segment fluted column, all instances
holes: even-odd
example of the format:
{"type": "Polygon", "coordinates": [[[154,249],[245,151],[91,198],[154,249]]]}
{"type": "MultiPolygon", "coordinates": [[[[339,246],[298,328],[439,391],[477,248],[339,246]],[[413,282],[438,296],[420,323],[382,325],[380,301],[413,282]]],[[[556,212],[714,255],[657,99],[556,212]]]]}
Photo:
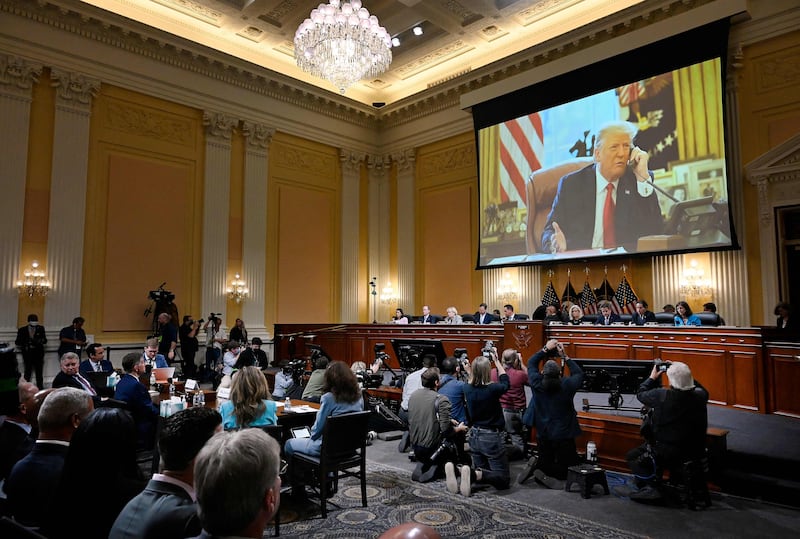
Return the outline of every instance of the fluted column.
{"type": "Polygon", "coordinates": [[[517,312],[530,315],[541,303],[541,299],[543,294],[542,285],[542,270],[541,266],[524,266],[519,268],[519,276],[520,288],[518,305],[515,305],[517,312]]]}
{"type": "Polygon", "coordinates": [[[359,281],[359,246],[361,234],[359,223],[360,207],[360,176],[361,166],[365,158],[365,154],[346,149],[340,149],[340,157],[342,178],[341,225],[341,302],[340,321],[347,323],[359,322],[359,309],[370,300],[364,293],[364,283],[359,281]]]}
{"type": "Polygon", "coordinates": [[[261,124],[245,121],[243,125],[243,133],[246,142],[243,196],[244,201],[243,222],[243,236],[242,275],[249,287],[249,297],[242,305],[242,317],[246,320],[250,338],[257,336],[268,340],[270,336],[265,322],[265,304],[267,221],[266,212],[267,200],[268,152],[270,142],[275,130],[261,124]]]}
{"type": "Polygon", "coordinates": [[[413,227],[417,220],[413,218],[415,211],[414,199],[415,193],[415,149],[408,149],[391,156],[397,167],[397,217],[403,232],[397,235],[397,258],[398,262],[397,275],[397,292],[398,302],[409,314],[417,312],[414,302],[415,280],[415,231],[413,227]]]}
{"type": "Polygon", "coordinates": [[[682,297],[680,290],[680,282],[683,270],[684,260],[684,255],[666,255],[664,256],[654,256],[652,260],[652,277],[653,297],[650,303],[651,310],[660,311],[662,306],[668,303],[673,304],[682,297]]]}
{"type": "Polygon", "coordinates": [[[484,300],[489,306],[489,310],[498,309],[503,312],[502,306],[508,303],[513,305],[516,313],[531,315],[534,308],[538,305],[542,295],[541,286],[541,268],[537,266],[523,266],[516,268],[493,268],[482,271],[483,278],[484,300]],[[498,297],[497,291],[507,274],[516,290],[516,297],[498,297]]]}
{"type": "Polygon", "coordinates": [[[238,123],[235,119],[220,113],[205,111],[203,119],[206,130],[203,236],[202,290],[202,311],[206,317],[209,312],[223,312],[226,305],[226,276],[228,251],[231,148],[232,129],[238,123]]]}
{"type": "MultiPolygon", "coordinates": [[[[4,224],[0,229],[0,243],[3,247],[0,251],[0,276],[3,294],[10,298],[9,289],[13,290],[21,269],[20,259],[24,216],[30,112],[32,97],[32,84],[37,82],[43,66],[15,56],[0,55],[0,118],[3,118],[3,127],[0,131],[0,163],[2,163],[3,195],[0,199],[0,213],[3,217],[4,224]]],[[[17,309],[3,300],[4,308],[0,308],[0,331],[11,331],[16,327],[17,317],[17,309]]]]}
{"type": "MultiPolygon", "coordinates": [[[[50,327],[69,325],[73,318],[80,315],[87,175],[91,106],[92,98],[100,88],[100,80],[80,74],[53,68],[51,72],[51,83],[56,89],[53,149],[51,175],[50,202],[46,271],[52,283],[53,289],[45,304],[45,319],[50,327]]],[[[90,325],[100,323],[95,320],[90,325]]]]}
{"type": "Polygon", "coordinates": [[[380,291],[391,280],[389,267],[390,249],[390,224],[389,220],[391,195],[389,187],[388,168],[391,162],[382,156],[371,156],[367,156],[367,165],[369,176],[369,277],[377,277],[377,286],[378,298],[376,312],[373,312],[373,306],[372,297],[370,297],[370,316],[377,321],[387,321],[387,307],[380,304],[380,291]]]}

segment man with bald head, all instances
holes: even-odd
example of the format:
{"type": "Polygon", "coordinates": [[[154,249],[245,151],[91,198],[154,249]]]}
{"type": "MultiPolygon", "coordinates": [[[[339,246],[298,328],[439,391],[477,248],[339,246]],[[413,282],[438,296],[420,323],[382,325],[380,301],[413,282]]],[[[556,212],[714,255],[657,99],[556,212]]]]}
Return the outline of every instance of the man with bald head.
{"type": "Polygon", "coordinates": [[[77,388],[65,387],[53,390],[43,401],[38,414],[39,434],[35,444],[30,453],[14,465],[4,487],[8,502],[8,512],[23,525],[30,527],[41,527],[42,509],[48,507],[56,501],[51,498],[58,485],[71,438],[78,426],[94,408],[92,396],[77,388]]]}

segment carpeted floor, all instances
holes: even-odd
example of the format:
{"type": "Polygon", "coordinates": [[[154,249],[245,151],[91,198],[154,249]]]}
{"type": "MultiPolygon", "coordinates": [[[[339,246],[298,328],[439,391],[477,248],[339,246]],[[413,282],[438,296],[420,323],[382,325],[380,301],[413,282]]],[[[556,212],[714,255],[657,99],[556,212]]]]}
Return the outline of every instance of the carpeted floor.
{"type": "MultiPolygon", "coordinates": [[[[558,512],[529,505],[494,495],[492,488],[485,492],[479,492],[468,498],[448,493],[441,481],[424,484],[411,482],[407,471],[401,470],[370,462],[367,483],[368,507],[361,507],[360,485],[352,478],[341,482],[338,493],[331,499],[327,518],[322,519],[318,502],[314,501],[299,507],[287,498],[282,500],[281,521],[281,538],[314,538],[339,539],[376,538],[384,531],[398,524],[413,521],[434,526],[443,538],[481,538],[503,539],[526,538],[613,538],[641,537],[623,530],[558,512]],[[455,495],[458,503],[451,503],[455,495]]],[[[265,536],[271,536],[275,528],[269,527],[265,536]]]]}

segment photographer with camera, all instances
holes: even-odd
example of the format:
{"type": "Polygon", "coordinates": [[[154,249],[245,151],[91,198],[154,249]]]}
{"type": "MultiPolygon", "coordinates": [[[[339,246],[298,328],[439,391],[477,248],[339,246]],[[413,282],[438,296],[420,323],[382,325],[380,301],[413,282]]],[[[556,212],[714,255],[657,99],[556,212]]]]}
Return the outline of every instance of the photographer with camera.
{"type": "Polygon", "coordinates": [[[518,477],[518,483],[524,483],[532,474],[538,483],[552,489],[563,489],[569,466],[578,465],[579,459],[576,448],[575,439],[581,432],[573,402],[575,394],[582,384],[584,375],[580,366],[566,355],[563,345],[555,339],[547,340],[544,347],[528,360],[528,380],[532,390],[532,398],[523,419],[526,425],[536,427],[538,456],[532,456],[518,477]],[[569,369],[570,377],[561,376],[564,363],[569,369]],[[543,369],[540,373],[539,364],[546,359],[543,369]],[[561,357],[561,366],[554,358],[561,357]]]}
{"type": "Polygon", "coordinates": [[[195,356],[199,348],[199,343],[196,335],[203,320],[194,320],[190,314],[183,317],[183,322],[178,331],[181,349],[181,367],[183,374],[186,378],[195,378],[196,374],[195,356]]]}
{"type": "Polygon", "coordinates": [[[451,418],[451,404],[448,398],[438,393],[437,389],[440,385],[439,371],[435,366],[425,370],[421,375],[421,388],[413,393],[409,401],[409,438],[418,465],[411,476],[413,481],[426,482],[442,476],[443,463],[456,458],[455,441],[456,434],[468,431],[466,425],[451,418]]]}
{"type": "Polygon", "coordinates": [[[277,401],[283,401],[286,397],[300,399],[302,390],[301,380],[305,367],[305,362],[301,360],[290,361],[285,359],[279,363],[280,370],[275,373],[274,386],[272,393],[273,399],[277,401]]]}
{"type": "MultiPolygon", "coordinates": [[[[510,460],[518,460],[524,457],[525,450],[525,441],[523,437],[523,415],[526,410],[527,402],[527,397],[525,393],[525,386],[529,384],[525,365],[522,361],[521,355],[516,349],[504,349],[502,356],[502,361],[510,382],[509,390],[501,396],[500,401],[502,406],[506,432],[510,438],[511,444],[507,449],[510,460]]],[[[498,374],[497,370],[492,370],[492,381],[498,381],[498,374]]]]}
{"type": "Polygon", "coordinates": [[[664,470],[669,468],[671,476],[678,471],[684,462],[703,458],[705,454],[705,443],[707,427],[707,413],[708,391],[693,378],[689,366],[681,362],[663,362],[656,360],[650,375],[640,385],[637,395],[638,400],[650,410],[641,428],[646,443],[628,452],[626,457],[641,490],[630,495],[630,499],[642,502],[657,502],[662,498],[661,479],[664,470]],[[670,388],[661,387],[661,377],[665,372],[669,378],[670,388]]]}
{"type": "Polygon", "coordinates": [[[221,328],[221,313],[214,313],[212,312],[203,326],[206,336],[206,362],[205,366],[206,370],[205,376],[207,381],[212,381],[214,377],[215,368],[222,356],[223,350],[228,340],[226,332],[221,328]]]}

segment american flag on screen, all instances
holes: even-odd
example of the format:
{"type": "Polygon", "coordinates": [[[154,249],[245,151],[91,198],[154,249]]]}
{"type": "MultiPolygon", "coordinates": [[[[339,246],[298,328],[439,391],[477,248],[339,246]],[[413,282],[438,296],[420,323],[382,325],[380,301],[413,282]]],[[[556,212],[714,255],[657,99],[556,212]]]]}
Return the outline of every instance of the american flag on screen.
{"type": "Polygon", "coordinates": [[[581,307],[585,314],[594,314],[598,312],[597,305],[597,299],[587,279],[579,297],[581,307]]]}
{"type": "Polygon", "coordinates": [[[601,285],[595,292],[598,300],[605,300],[611,302],[611,308],[613,313],[621,314],[622,310],[617,300],[613,286],[608,281],[607,276],[601,285]]]}
{"type": "Polygon", "coordinates": [[[525,187],[526,180],[530,173],[541,168],[544,154],[542,119],[537,112],[526,116],[505,122],[500,127],[500,157],[501,163],[500,170],[501,202],[517,201],[519,207],[525,207],[527,203],[525,187]]]}
{"type": "Polygon", "coordinates": [[[542,305],[552,305],[561,306],[556,292],[553,285],[552,281],[550,281],[545,291],[541,301],[542,305]]]}
{"type": "Polygon", "coordinates": [[[626,312],[632,314],[635,312],[635,303],[638,299],[634,291],[628,281],[624,274],[616,291],[616,296],[618,303],[621,307],[623,312],[626,312]]]}

